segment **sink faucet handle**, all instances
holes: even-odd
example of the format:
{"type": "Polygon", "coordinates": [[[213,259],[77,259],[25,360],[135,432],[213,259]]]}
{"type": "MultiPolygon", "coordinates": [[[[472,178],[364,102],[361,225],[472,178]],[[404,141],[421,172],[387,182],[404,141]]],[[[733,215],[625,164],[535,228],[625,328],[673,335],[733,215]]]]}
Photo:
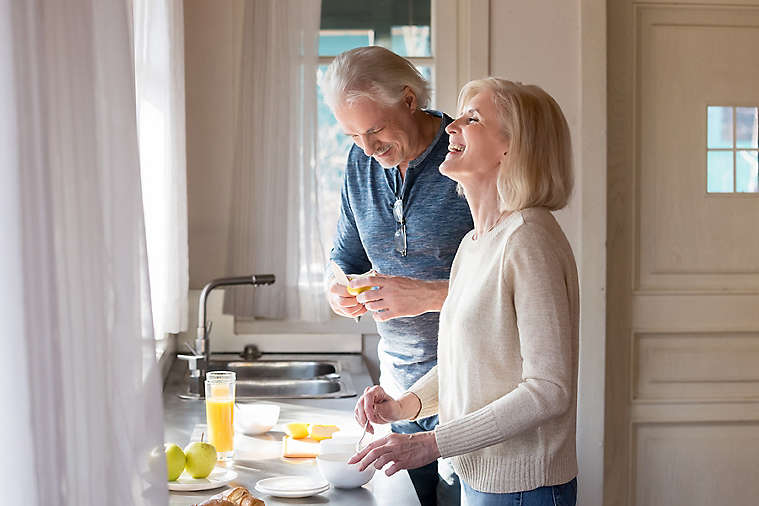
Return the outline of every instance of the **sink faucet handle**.
{"type": "Polygon", "coordinates": [[[200,355],[196,349],[191,346],[188,342],[184,342],[184,346],[189,350],[192,355],[196,356],[200,355]]]}

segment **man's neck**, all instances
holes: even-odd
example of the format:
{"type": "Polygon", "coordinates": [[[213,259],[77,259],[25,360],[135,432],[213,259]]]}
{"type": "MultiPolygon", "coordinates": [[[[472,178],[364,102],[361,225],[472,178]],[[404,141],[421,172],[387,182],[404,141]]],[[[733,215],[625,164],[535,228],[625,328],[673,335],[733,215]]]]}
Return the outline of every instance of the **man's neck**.
{"type": "Polygon", "coordinates": [[[432,115],[420,109],[415,112],[414,117],[419,133],[419,140],[413,156],[410,160],[403,161],[398,166],[402,179],[405,179],[406,172],[411,161],[417,158],[425,151],[435,138],[439,129],[442,118],[437,116],[432,115]]]}

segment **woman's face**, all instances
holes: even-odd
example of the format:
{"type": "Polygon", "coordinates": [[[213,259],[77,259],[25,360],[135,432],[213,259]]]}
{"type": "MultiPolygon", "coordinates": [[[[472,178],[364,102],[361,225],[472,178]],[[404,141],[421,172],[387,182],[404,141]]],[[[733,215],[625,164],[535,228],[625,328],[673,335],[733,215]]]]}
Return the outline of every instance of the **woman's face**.
{"type": "Polygon", "coordinates": [[[415,153],[415,148],[411,143],[420,136],[412,131],[418,127],[412,118],[417,103],[412,99],[405,100],[398,104],[388,107],[368,99],[360,99],[349,104],[343,103],[335,107],[334,114],[344,133],[352,138],[356,145],[363,149],[366,155],[375,158],[383,167],[388,168],[413,160],[415,153]]]}
{"type": "Polygon", "coordinates": [[[509,142],[505,136],[491,90],[484,90],[471,98],[464,106],[461,115],[446,127],[449,137],[449,148],[447,156],[439,169],[442,174],[464,185],[478,184],[494,182],[497,177],[499,167],[509,149],[509,142]]]}

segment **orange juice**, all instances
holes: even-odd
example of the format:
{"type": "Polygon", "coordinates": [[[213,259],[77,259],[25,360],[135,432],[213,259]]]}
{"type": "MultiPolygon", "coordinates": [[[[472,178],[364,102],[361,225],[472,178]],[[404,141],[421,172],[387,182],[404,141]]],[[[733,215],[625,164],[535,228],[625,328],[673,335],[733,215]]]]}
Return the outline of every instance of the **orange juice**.
{"type": "Polygon", "coordinates": [[[208,438],[216,449],[218,460],[228,460],[234,457],[234,438],[233,417],[235,394],[235,384],[236,376],[234,372],[228,371],[209,371],[206,376],[205,386],[208,438]]]}
{"type": "Polygon", "coordinates": [[[210,443],[214,445],[218,453],[231,452],[234,450],[233,410],[234,404],[234,400],[230,398],[211,398],[206,400],[206,407],[207,421],[210,443]]]}

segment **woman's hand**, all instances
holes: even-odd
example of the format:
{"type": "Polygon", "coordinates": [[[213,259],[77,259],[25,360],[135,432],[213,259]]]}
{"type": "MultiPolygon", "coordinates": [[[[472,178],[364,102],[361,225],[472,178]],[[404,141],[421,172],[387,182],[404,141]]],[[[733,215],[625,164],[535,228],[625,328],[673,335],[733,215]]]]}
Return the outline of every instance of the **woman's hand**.
{"type": "Polygon", "coordinates": [[[397,400],[387,394],[381,386],[367,387],[357,402],[354,412],[354,417],[360,426],[365,427],[367,422],[371,422],[366,431],[373,434],[374,430],[371,423],[384,424],[412,418],[418,413],[421,406],[419,399],[415,394],[407,393],[397,400]]]}
{"type": "Polygon", "coordinates": [[[358,463],[361,471],[373,464],[376,469],[381,469],[390,462],[394,463],[384,472],[388,477],[403,469],[412,469],[420,467],[435,461],[440,455],[434,432],[421,432],[413,434],[400,434],[392,433],[370,444],[351,458],[349,464],[358,463]]]}
{"type": "Polygon", "coordinates": [[[429,311],[439,311],[447,295],[448,289],[448,281],[428,281],[406,277],[377,274],[351,280],[350,284],[351,288],[376,287],[372,290],[363,291],[355,299],[372,313],[374,320],[380,322],[400,317],[408,317],[417,316],[429,311]]]}
{"type": "Polygon", "coordinates": [[[327,297],[329,305],[336,314],[347,317],[355,318],[367,312],[366,307],[357,301],[356,296],[352,295],[348,293],[345,286],[339,284],[333,280],[327,291],[327,297]]]}

